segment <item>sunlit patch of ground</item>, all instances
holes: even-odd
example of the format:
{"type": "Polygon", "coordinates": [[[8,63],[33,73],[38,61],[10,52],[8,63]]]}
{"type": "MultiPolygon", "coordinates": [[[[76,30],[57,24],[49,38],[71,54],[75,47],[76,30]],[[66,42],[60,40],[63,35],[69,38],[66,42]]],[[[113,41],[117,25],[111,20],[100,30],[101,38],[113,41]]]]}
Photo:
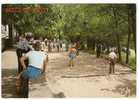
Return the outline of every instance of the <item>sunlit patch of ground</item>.
{"type": "MultiPolygon", "coordinates": [[[[43,81],[30,83],[30,93],[32,93],[33,94],[29,96],[36,97],[87,97],[135,97],[136,95],[136,74],[132,70],[125,66],[118,64],[116,64],[115,69],[115,74],[111,75],[108,74],[109,70],[109,66],[108,61],[101,58],[96,58],[96,56],[81,52],[79,56],[78,56],[75,61],[75,65],[72,69],[68,66],[68,62],[69,60],[67,52],[61,52],[59,53],[49,53],[48,75],[48,81],[46,82],[43,81]]],[[[16,55],[15,51],[7,51],[2,54],[2,97],[16,97],[15,90],[15,78],[17,74],[17,62],[16,55]]]]}

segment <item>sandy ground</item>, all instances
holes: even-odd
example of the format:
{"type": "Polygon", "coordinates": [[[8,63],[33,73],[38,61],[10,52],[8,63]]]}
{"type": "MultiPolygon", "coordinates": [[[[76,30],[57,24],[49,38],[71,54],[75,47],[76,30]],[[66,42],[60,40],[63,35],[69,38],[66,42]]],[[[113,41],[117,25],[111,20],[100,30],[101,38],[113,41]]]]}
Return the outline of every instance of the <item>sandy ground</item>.
{"type": "MultiPolygon", "coordinates": [[[[78,57],[77,57],[75,61],[75,65],[73,68],[69,68],[68,63],[69,60],[66,52],[61,52],[63,53],[51,53],[49,54],[48,75],[48,81],[46,82],[41,82],[34,84],[30,84],[30,96],[28,97],[66,97],[66,98],[70,97],[74,98],[81,97],[135,97],[136,95],[136,74],[130,69],[122,65],[118,64],[117,63],[115,67],[116,69],[116,73],[112,75],[109,75],[108,72],[109,66],[107,61],[101,58],[96,58],[95,55],[91,55],[87,53],[82,53],[82,51],[78,57]],[[57,96],[54,95],[57,94],[61,94],[57,96]],[[32,91],[33,87],[34,88],[36,89],[32,91]]],[[[13,89],[12,87],[15,80],[16,73],[17,67],[17,61],[15,51],[7,51],[3,53],[2,54],[2,96],[5,97],[14,97],[15,93],[13,93],[13,89]]]]}
{"type": "Polygon", "coordinates": [[[136,76],[134,72],[130,69],[126,67],[119,64],[116,64],[115,69],[116,67],[116,72],[114,75],[110,75],[108,74],[109,70],[109,66],[108,61],[105,60],[101,58],[96,58],[95,55],[91,55],[87,53],[80,53],[80,55],[76,58],[75,62],[75,66],[73,68],[69,68],[68,64],[68,60],[67,53],[56,53],[54,54],[49,54],[50,60],[48,67],[48,74],[50,81],[49,79],[51,90],[54,92],[63,92],[66,98],[67,97],[130,97],[128,96],[133,97],[135,96],[136,86],[136,76]]]}
{"type": "Polygon", "coordinates": [[[17,62],[17,58],[15,50],[8,50],[2,53],[2,69],[10,69],[17,68],[18,64],[17,62]]]}
{"type": "Polygon", "coordinates": [[[2,57],[1,61],[2,65],[1,64],[2,68],[2,97],[7,97],[5,98],[13,97],[17,97],[15,88],[15,84],[17,72],[17,68],[18,64],[17,63],[17,59],[15,50],[9,50],[7,51],[6,51],[2,53],[2,57]]]}

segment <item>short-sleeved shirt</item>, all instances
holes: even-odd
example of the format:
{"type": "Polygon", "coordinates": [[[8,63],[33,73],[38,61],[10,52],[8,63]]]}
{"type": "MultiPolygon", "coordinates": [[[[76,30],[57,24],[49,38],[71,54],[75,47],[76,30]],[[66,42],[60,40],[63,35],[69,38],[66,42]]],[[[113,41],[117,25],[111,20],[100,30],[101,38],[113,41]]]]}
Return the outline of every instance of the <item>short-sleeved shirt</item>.
{"type": "Polygon", "coordinates": [[[43,67],[43,63],[46,58],[47,57],[45,53],[41,51],[32,51],[28,52],[25,56],[26,57],[29,59],[29,65],[42,69],[43,67]]]}
{"type": "Polygon", "coordinates": [[[19,41],[18,44],[17,48],[20,49],[27,51],[31,49],[32,49],[28,42],[24,40],[25,41],[19,41]]]}
{"type": "Polygon", "coordinates": [[[44,50],[45,48],[45,42],[42,42],[41,45],[42,48],[40,49],[44,50]]]}
{"type": "Polygon", "coordinates": [[[111,52],[109,55],[109,58],[114,59],[118,58],[117,57],[117,54],[116,56],[115,52],[111,52]]]}

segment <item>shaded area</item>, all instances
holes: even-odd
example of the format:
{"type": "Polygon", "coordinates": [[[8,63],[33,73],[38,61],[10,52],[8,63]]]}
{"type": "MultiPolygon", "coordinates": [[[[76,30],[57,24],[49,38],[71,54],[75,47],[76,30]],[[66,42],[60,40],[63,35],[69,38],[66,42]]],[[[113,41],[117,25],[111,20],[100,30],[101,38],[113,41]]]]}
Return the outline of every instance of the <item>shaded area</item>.
{"type": "Polygon", "coordinates": [[[65,96],[63,92],[59,92],[58,94],[53,94],[53,97],[58,98],[65,98],[65,96]]]}
{"type": "Polygon", "coordinates": [[[2,97],[5,98],[27,98],[28,90],[28,86],[27,81],[29,80],[24,80],[22,79],[21,85],[20,89],[21,87],[20,93],[17,93],[16,90],[16,82],[17,70],[15,69],[2,69],[2,97]]]}
{"type": "MultiPolygon", "coordinates": [[[[60,77],[65,78],[79,78],[90,77],[94,77],[105,76],[109,74],[90,74],[88,75],[64,75],[60,77]]],[[[116,73],[112,75],[124,75],[134,73],[132,72],[123,72],[121,73],[116,73]]]]}
{"type": "MultiPolygon", "coordinates": [[[[23,94],[25,93],[21,93],[22,95],[17,94],[16,91],[16,82],[17,70],[15,69],[2,69],[2,98],[23,98],[23,94]]],[[[30,80],[29,83],[29,93],[36,92],[36,93],[39,92],[42,94],[47,94],[44,96],[49,98],[50,97],[58,98],[62,98],[66,97],[63,95],[65,94],[61,92],[57,93],[52,93],[51,89],[49,88],[47,83],[44,78],[44,76],[43,76],[38,79],[34,80],[30,80]],[[43,88],[45,89],[42,89],[43,88]]],[[[26,87],[22,87],[23,90],[26,87]]],[[[25,84],[25,83],[26,82],[22,83],[25,84]]]]}
{"type": "MultiPolygon", "coordinates": [[[[112,75],[108,75],[108,70],[109,66],[106,60],[105,60],[101,58],[97,58],[93,55],[90,55],[86,53],[80,53],[75,62],[75,66],[73,68],[69,68],[68,63],[68,59],[66,51],[65,53],[50,53],[50,61],[48,67],[48,82],[45,81],[44,76],[43,76],[36,80],[30,80],[29,85],[29,94],[33,94],[28,97],[31,98],[57,98],[74,97],[80,96],[80,97],[84,96],[95,97],[95,96],[100,97],[104,96],[113,97],[124,97],[135,96],[136,94],[136,84],[135,73],[130,69],[120,64],[116,64],[116,73],[112,75]],[[78,91],[77,93],[76,95],[76,91],[78,91]],[[92,92],[95,91],[95,93],[92,92]],[[90,91],[89,93],[87,92],[90,91]]],[[[9,68],[3,66],[2,73],[2,97],[7,98],[14,98],[19,97],[16,95],[15,88],[15,79],[17,72],[15,65],[14,68],[9,66],[9,68]]],[[[6,60],[7,64],[11,65],[7,59],[6,58],[10,56],[6,56],[4,60],[6,60]]],[[[12,55],[11,58],[8,59],[10,59],[14,58],[12,55]]]]}
{"type": "Polygon", "coordinates": [[[17,98],[18,96],[16,93],[16,83],[15,85],[16,80],[17,70],[15,69],[2,69],[2,97],[5,98],[17,98]]]}
{"type": "Polygon", "coordinates": [[[136,80],[122,79],[124,80],[119,80],[124,84],[116,86],[115,89],[111,90],[114,92],[118,92],[127,97],[130,96],[135,96],[136,94],[136,80]]]}
{"type": "Polygon", "coordinates": [[[126,97],[132,96],[136,96],[136,80],[122,79],[123,80],[119,80],[122,84],[117,85],[114,89],[110,89],[106,88],[101,89],[101,91],[109,91],[117,93],[121,93],[120,94],[125,96],[126,97]]]}

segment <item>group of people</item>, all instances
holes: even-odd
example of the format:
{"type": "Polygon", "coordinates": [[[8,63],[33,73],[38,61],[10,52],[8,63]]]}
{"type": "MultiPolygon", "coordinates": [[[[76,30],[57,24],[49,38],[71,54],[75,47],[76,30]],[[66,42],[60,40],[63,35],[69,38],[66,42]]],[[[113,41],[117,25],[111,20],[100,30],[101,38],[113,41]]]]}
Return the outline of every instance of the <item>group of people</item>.
{"type": "MultiPolygon", "coordinates": [[[[109,54],[108,56],[109,64],[109,74],[114,74],[115,72],[115,64],[117,60],[117,56],[114,49],[112,49],[109,54]]],[[[69,49],[69,55],[70,61],[69,62],[69,66],[72,67],[74,66],[74,59],[77,58],[75,57],[79,55],[79,51],[77,47],[77,43],[75,44],[73,44],[69,49]]]]}
{"type": "Polygon", "coordinates": [[[20,79],[22,78],[27,79],[35,79],[42,75],[43,72],[45,74],[45,78],[47,81],[47,73],[46,75],[47,70],[46,65],[47,67],[48,59],[48,52],[52,52],[54,50],[52,49],[57,49],[57,52],[64,51],[68,51],[69,48],[69,55],[70,61],[69,59],[69,64],[71,67],[75,64],[73,62],[76,57],[78,51],[77,44],[78,43],[70,43],[70,44],[66,46],[66,43],[63,41],[58,40],[60,39],[55,39],[51,40],[45,39],[44,40],[40,38],[41,39],[35,40],[31,37],[25,36],[26,35],[21,35],[18,40],[18,43],[16,51],[18,59],[18,68],[17,85],[21,84],[20,83],[20,79]]]}
{"type": "MultiPolygon", "coordinates": [[[[16,51],[18,60],[18,74],[16,83],[17,91],[19,94],[21,90],[23,92],[21,89],[21,85],[25,85],[21,83],[23,82],[21,81],[31,79],[36,79],[42,75],[43,73],[45,76],[45,80],[47,77],[46,78],[47,73],[46,75],[47,70],[46,69],[48,61],[48,54],[46,52],[42,51],[42,47],[41,42],[40,40],[33,41],[29,41],[32,39],[28,37],[23,35],[19,37],[19,39],[16,51]]],[[[22,93],[26,95],[23,97],[27,97],[27,95],[28,93],[22,93]]],[[[23,89],[27,91],[24,92],[28,92],[28,89],[23,89]]],[[[27,82],[29,81],[25,81],[27,82]]],[[[25,83],[27,84],[29,83],[25,83]]],[[[25,88],[27,88],[26,86],[25,88]]]]}
{"type": "MultiPolygon", "coordinates": [[[[16,52],[17,53],[18,61],[18,73],[19,73],[17,77],[17,85],[19,85],[19,81],[18,80],[22,79],[20,78],[29,79],[36,79],[42,75],[43,73],[45,76],[46,81],[47,79],[47,68],[48,58],[48,54],[46,49],[48,49],[48,52],[52,52],[53,47],[54,48],[57,48],[58,53],[62,47],[62,42],[61,43],[59,39],[50,40],[46,39],[44,41],[42,40],[37,40],[29,39],[23,35],[24,36],[19,37],[19,40],[16,52]]],[[[69,66],[72,67],[74,66],[74,62],[75,58],[79,55],[79,46],[80,48],[79,42],[74,42],[67,46],[68,52],[69,62],[69,66]]],[[[114,73],[114,66],[116,62],[117,57],[114,51],[114,50],[110,52],[109,57],[109,61],[110,67],[109,74],[114,73]]],[[[66,43],[63,47],[66,48],[66,43]]]]}
{"type": "Polygon", "coordinates": [[[57,38],[52,39],[48,39],[47,38],[43,39],[39,39],[42,41],[40,41],[42,46],[42,50],[45,51],[50,52],[54,52],[67,51],[67,42],[65,40],[55,39],[57,38]]]}

